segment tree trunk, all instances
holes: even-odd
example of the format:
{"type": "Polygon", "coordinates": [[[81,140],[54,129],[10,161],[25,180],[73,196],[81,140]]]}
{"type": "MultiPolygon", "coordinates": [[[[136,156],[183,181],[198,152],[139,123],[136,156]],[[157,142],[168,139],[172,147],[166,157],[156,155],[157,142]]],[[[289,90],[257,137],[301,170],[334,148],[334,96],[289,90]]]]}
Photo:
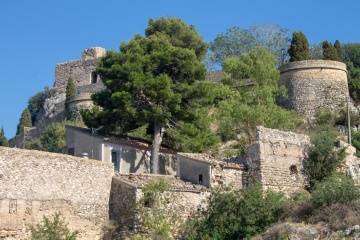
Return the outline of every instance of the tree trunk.
{"type": "Polygon", "coordinates": [[[159,174],[159,151],[162,140],[162,128],[158,121],[156,120],[155,119],[154,126],[154,136],[152,146],[152,152],[151,156],[152,162],[152,169],[151,173],[154,174],[159,174]]]}

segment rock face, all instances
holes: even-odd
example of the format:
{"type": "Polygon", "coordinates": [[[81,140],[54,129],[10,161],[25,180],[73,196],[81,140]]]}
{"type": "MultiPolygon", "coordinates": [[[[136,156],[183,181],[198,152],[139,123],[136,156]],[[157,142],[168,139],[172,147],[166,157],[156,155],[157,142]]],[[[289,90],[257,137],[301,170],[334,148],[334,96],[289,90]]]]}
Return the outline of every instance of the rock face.
{"type": "Polygon", "coordinates": [[[279,86],[285,86],[288,90],[288,98],[283,98],[279,99],[279,104],[284,107],[295,110],[297,112],[306,116],[313,116],[317,110],[326,110],[333,111],[338,109],[346,103],[346,98],[349,94],[347,79],[347,74],[346,65],[340,62],[325,60],[307,60],[287,63],[279,68],[280,72],[279,86]]]}
{"type": "Polygon", "coordinates": [[[80,230],[80,239],[100,239],[102,224],[108,219],[110,190],[113,173],[113,166],[99,161],[88,160],[66,155],[35,151],[0,147],[0,238],[5,237],[8,239],[26,239],[29,235],[29,226],[39,223],[44,215],[52,219],[52,215],[56,212],[61,212],[72,231],[76,229],[80,230]]]}

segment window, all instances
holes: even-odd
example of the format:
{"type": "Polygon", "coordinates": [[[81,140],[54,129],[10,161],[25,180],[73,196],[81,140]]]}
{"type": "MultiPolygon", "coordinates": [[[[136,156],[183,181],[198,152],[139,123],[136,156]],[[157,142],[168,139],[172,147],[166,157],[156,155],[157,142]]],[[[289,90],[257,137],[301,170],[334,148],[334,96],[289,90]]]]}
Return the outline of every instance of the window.
{"type": "Polygon", "coordinates": [[[111,160],[114,166],[114,171],[120,172],[119,171],[119,165],[118,156],[118,152],[116,151],[112,151],[111,154],[111,160]]]}
{"type": "Polygon", "coordinates": [[[200,184],[203,183],[203,175],[201,174],[199,174],[199,182],[200,184]]]}
{"type": "Polygon", "coordinates": [[[91,82],[92,84],[97,83],[97,77],[98,77],[96,73],[97,72],[92,72],[91,75],[91,82]]]}

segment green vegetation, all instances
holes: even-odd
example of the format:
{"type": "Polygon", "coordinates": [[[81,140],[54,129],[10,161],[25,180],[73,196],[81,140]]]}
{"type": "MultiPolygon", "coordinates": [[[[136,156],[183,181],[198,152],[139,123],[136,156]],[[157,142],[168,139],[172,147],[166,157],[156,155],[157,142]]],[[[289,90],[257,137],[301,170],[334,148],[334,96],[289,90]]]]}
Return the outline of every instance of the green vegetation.
{"type": "Polygon", "coordinates": [[[29,109],[31,116],[32,124],[33,126],[36,120],[36,116],[40,110],[41,106],[42,107],[45,100],[45,95],[44,91],[41,91],[32,96],[30,98],[28,101],[28,109],[29,109]]]}
{"type": "Polygon", "coordinates": [[[10,147],[9,146],[9,144],[4,132],[4,128],[2,126],[0,133],[0,146],[10,147]]]}
{"type": "Polygon", "coordinates": [[[72,97],[76,95],[76,90],[75,85],[72,78],[70,77],[69,76],[66,88],[66,92],[65,109],[65,120],[73,120],[73,117],[71,112],[69,108],[69,102],[71,98],[72,97]]]}
{"type": "Polygon", "coordinates": [[[307,39],[305,35],[300,31],[301,32],[293,32],[293,34],[290,47],[288,50],[288,54],[290,55],[290,62],[306,60],[310,60],[311,59],[309,49],[309,44],[307,39]]]}
{"type": "MultiPolygon", "coordinates": [[[[173,18],[160,18],[156,20],[150,19],[149,24],[145,31],[145,36],[136,35],[131,41],[121,43],[120,52],[110,51],[100,60],[97,72],[103,80],[107,90],[92,96],[95,103],[104,109],[95,115],[88,111],[83,115],[85,123],[92,122],[87,119],[88,115],[97,126],[104,125],[110,129],[119,133],[125,134],[135,129],[142,127],[147,124],[152,135],[152,173],[158,173],[158,154],[163,138],[180,139],[192,138],[197,140],[197,147],[197,151],[205,148],[208,141],[204,136],[212,135],[209,130],[210,121],[202,120],[207,115],[200,114],[202,107],[196,103],[201,100],[201,96],[197,95],[198,83],[204,80],[206,75],[205,65],[201,62],[205,56],[207,45],[194,27],[186,25],[181,19],[173,18]],[[199,138],[197,134],[203,134],[199,138]]],[[[185,150],[181,144],[179,151],[185,150]]]]}
{"type": "Polygon", "coordinates": [[[24,132],[24,128],[27,127],[32,127],[32,123],[31,114],[28,108],[27,108],[25,109],[24,109],[19,120],[19,125],[18,123],[17,128],[16,135],[21,133],[24,132]]]}
{"type": "Polygon", "coordinates": [[[137,234],[130,239],[173,239],[178,233],[184,222],[184,221],[181,217],[182,208],[175,204],[176,202],[176,193],[171,191],[165,191],[169,188],[169,184],[162,177],[157,181],[146,184],[142,190],[143,196],[135,206],[143,228],[147,231],[143,234],[137,234]]]}
{"type": "Polygon", "coordinates": [[[337,49],[330,43],[326,40],[322,43],[323,53],[323,59],[326,60],[330,60],[337,61],[339,60],[338,53],[338,49],[337,49]]]}
{"type": "Polygon", "coordinates": [[[77,236],[80,232],[76,231],[71,232],[68,227],[61,215],[61,214],[57,212],[54,216],[53,220],[48,219],[46,216],[43,216],[43,222],[40,224],[36,224],[36,227],[32,226],[31,229],[31,239],[34,240],[43,240],[47,239],[56,240],[76,240],[77,236]]]}
{"type": "Polygon", "coordinates": [[[50,152],[61,152],[61,151],[66,145],[66,137],[65,126],[68,125],[75,126],[79,126],[83,127],[85,125],[81,122],[77,121],[68,121],[67,120],[60,122],[56,122],[47,127],[40,137],[41,149],[42,150],[50,152]]]}
{"type": "Polygon", "coordinates": [[[342,47],[339,41],[337,39],[334,44],[334,48],[335,48],[337,53],[337,57],[336,61],[338,61],[342,62],[344,58],[343,51],[342,47]]]}
{"type": "Polygon", "coordinates": [[[270,227],[271,224],[277,221],[282,212],[286,200],[283,194],[274,192],[270,190],[264,192],[259,184],[255,184],[248,188],[236,191],[224,191],[216,188],[211,194],[207,202],[209,206],[204,210],[199,211],[193,216],[188,224],[186,231],[187,239],[249,239],[255,235],[263,232],[270,227]]]}

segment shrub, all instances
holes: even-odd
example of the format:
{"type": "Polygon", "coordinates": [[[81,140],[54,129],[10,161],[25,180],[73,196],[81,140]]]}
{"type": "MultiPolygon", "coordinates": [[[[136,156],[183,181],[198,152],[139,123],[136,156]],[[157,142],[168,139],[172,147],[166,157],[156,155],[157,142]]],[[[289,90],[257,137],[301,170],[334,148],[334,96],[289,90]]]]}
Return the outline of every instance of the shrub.
{"type": "Polygon", "coordinates": [[[71,232],[68,228],[67,225],[61,215],[61,213],[55,213],[53,221],[49,220],[46,216],[43,216],[43,221],[41,224],[37,224],[35,227],[31,226],[31,239],[34,240],[42,240],[46,239],[57,240],[76,240],[76,238],[79,233],[78,231],[71,232]]]}
{"type": "Polygon", "coordinates": [[[214,190],[208,200],[208,208],[200,211],[191,218],[187,227],[187,239],[240,239],[249,238],[265,231],[271,224],[275,222],[282,213],[285,202],[284,194],[274,192],[269,190],[265,192],[261,189],[261,185],[255,184],[248,188],[236,191],[228,191],[214,190]]]}
{"type": "Polygon", "coordinates": [[[319,207],[325,205],[330,205],[336,203],[340,203],[345,204],[360,198],[360,190],[355,184],[352,178],[349,177],[342,174],[336,174],[325,178],[323,182],[316,182],[313,191],[311,195],[311,202],[315,207],[319,207]]]}

